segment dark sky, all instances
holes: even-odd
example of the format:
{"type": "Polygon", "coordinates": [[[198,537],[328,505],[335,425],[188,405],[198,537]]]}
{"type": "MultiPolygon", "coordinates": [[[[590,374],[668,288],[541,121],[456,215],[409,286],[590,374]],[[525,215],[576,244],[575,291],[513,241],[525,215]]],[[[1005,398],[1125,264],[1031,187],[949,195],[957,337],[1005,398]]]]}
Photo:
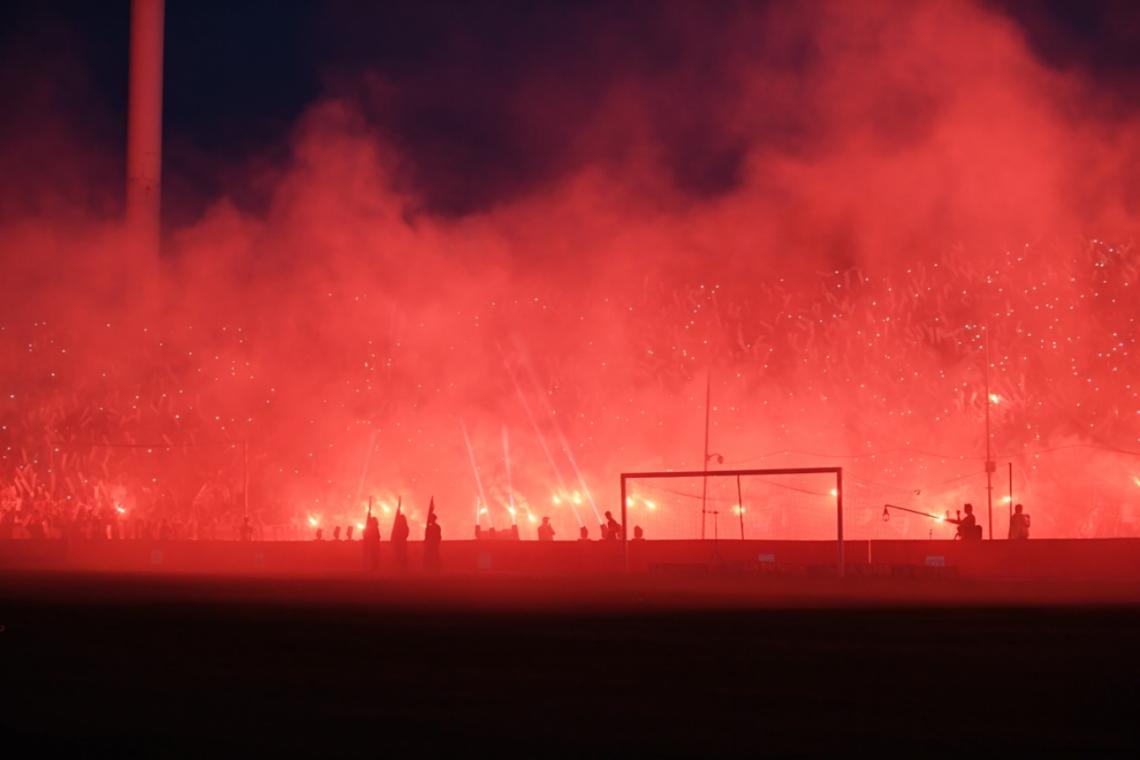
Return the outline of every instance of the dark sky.
{"type": "MultiPolygon", "coordinates": [[[[660,142],[667,148],[677,186],[696,195],[715,194],[732,188],[743,149],[706,108],[692,108],[708,94],[733,87],[732,76],[698,32],[730,26],[739,3],[494,2],[214,2],[167,2],[165,125],[167,222],[192,218],[203,202],[224,190],[243,203],[257,204],[257,193],[237,180],[257,161],[272,164],[297,118],[321,95],[350,94],[364,105],[370,126],[401,150],[400,178],[432,213],[461,214],[506,200],[554,178],[581,159],[576,128],[588,118],[605,81],[625,75],[655,78],[685,69],[685,89],[655,105],[660,142]],[[520,119],[519,99],[533,99],[538,81],[544,104],[520,119]]],[[[97,2],[7,2],[0,25],[0,91],[10,115],[0,132],[10,144],[16,125],[51,124],[60,131],[79,135],[104,158],[89,169],[89,183],[122,182],[109,168],[121,164],[129,14],[128,0],[97,2]]],[[[1140,51],[1140,3],[996,0],[992,3],[1024,29],[1036,54],[1051,66],[1083,73],[1123,109],[1136,102],[1140,51]]],[[[808,47],[777,52],[784,67],[808,66],[812,51],[808,47]]],[[[774,121],[771,139],[793,139],[803,123],[774,121]]]]}

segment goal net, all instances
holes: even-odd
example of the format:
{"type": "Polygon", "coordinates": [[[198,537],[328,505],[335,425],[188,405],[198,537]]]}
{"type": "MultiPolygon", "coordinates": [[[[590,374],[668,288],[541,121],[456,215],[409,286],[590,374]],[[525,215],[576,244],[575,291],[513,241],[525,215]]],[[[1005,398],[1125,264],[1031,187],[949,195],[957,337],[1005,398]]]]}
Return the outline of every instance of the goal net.
{"type": "Polygon", "coordinates": [[[837,545],[837,561],[842,562],[843,516],[842,468],[789,468],[785,469],[637,472],[621,474],[622,522],[626,539],[633,539],[637,528],[646,539],[687,540],[835,541],[837,545]]]}

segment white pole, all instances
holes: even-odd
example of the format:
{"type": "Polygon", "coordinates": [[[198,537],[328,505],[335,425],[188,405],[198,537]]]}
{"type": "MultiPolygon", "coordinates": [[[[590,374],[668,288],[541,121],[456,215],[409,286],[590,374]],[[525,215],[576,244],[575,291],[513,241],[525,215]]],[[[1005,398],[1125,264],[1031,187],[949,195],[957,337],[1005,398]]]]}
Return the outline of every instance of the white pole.
{"type": "Polygon", "coordinates": [[[132,0],[131,14],[126,196],[126,216],[129,256],[129,271],[132,276],[147,276],[157,265],[160,241],[164,14],[164,0],[132,0]]]}

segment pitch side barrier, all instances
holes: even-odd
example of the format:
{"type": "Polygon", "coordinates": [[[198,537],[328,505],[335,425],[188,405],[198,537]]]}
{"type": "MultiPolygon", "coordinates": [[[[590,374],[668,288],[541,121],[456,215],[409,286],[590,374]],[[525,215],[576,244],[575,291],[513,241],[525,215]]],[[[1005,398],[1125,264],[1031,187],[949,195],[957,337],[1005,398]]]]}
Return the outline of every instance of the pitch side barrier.
{"type": "Polygon", "coordinates": [[[623,562],[625,570],[629,572],[629,536],[627,520],[627,482],[631,480],[646,479],[733,477],[795,475],[834,474],[836,481],[837,555],[836,566],[838,577],[843,578],[845,573],[844,539],[843,534],[843,471],[841,467],[818,467],[808,468],[751,469],[735,470],[671,471],[620,473],[620,497],[623,544],[623,562]]]}

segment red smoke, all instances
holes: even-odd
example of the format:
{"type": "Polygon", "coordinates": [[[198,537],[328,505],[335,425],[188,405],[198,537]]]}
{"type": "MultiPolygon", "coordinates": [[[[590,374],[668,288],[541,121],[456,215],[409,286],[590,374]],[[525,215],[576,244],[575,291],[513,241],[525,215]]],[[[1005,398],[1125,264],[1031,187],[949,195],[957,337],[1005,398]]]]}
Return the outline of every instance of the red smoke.
{"type": "MultiPolygon", "coordinates": [[[[596,536],[596,521],[558,436],[563,434],[600,510],[616,508],[619,471],[701,467],[705,372],[712,376],[711,449],[730,463],[757,467],[839,465],[848,469],[848,531],[854,538],[950,536],[950,529],[918,518],[878,521],[885,500],[940,512],[985,501],[981,335],[990,326],[997,477],[994,515],[1004,517],[1005,462],[1013,461],[1015,496],[1034,517],[1034,536],[1136,535],[1140,530],[1137,381],[1137,122],[1106,107],[1083,76],[1048,69],[1030,53],[1016,25],[991,10],[949,3],[792,5],[710,19],[675,18],[680,65],[662,70],[622,67],[596,95],[552,179],[475,213],[437,216],[406,176],[400,148],[368,119],[385,87],[337,87],[296,125],[287,162],[253,162],[233,192],[255,186],[271,200],[255,214],[219,196],[196,222],[168,231],[160,306],[139,305],[116,267],[120,250],[116,215],[72,199],[7,214],[0,235],[4,273],[3,478],[26,466],[48,478],[56,442],[211,443],[199,449],[87,456],[149,509],[141,489],[167,486],[184,505],[209,481],[240,491],[240,456],[218,442],[251,441],[251,505],[265,523],[351,522],[369,493],[388,506],[401,495],[418,530],[433,494],[447,538],[471,536],[478,495],[460,427],[467,425],[488,502],[483,524],[509,524],[503,427],[511,447],[511,486],[521,514],[551,515],[560,539],[577,534],[572,491],[580,491],[579,516],[596,536]],[[568,487],[556,507],[550,497],[561,490],[514,385],[513,374],[568,487]],[[694,72],[710,68],[725,86],[705,92],[694,72]],[[683,121],[662,123],[677,99],[694,107],[683,121]]],[[[794,516],[763,522],[764,503],[748,506],[754,528],[782,537],[828,537],[826,483],[804,483],[780,507],[794,516]]],[[[538,131],[564,117],[556,72],[538,71],[519,86],[512,114],[538,131]]],[[[695,536],[696,499],[672,493],[656,499],[659,513],[642,518],[650,538],[695,536]]],[[[91,162],[68,140],[50,174],[91,162]]],[[[712,495],[726,516],[735,502],[734,486],[716,486],[712,495]]],[[[5,198],[19,196],[19,177],[8,177],[5,198]]]]}

